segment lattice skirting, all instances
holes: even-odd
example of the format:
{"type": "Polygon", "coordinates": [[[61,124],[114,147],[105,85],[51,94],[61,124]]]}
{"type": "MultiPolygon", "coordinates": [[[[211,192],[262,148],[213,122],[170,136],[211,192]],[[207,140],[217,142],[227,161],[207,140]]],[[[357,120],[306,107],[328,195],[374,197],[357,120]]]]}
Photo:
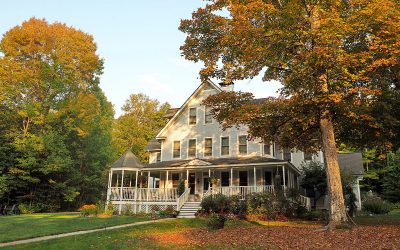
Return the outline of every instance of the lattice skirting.
{"type": "Polygon", "coordinates": [[[151,202],[153,203],[149,203],[121,202],[123,203],[117,202],[113,202],[113,208],[118,211],[124,213],[128,211],[132,213],[151,213],[167,209],[168,207],[172,207],[175,210],[177,210],[177,205],[175,202],[167,204],[161,203],[157,203],[151,202]]]}

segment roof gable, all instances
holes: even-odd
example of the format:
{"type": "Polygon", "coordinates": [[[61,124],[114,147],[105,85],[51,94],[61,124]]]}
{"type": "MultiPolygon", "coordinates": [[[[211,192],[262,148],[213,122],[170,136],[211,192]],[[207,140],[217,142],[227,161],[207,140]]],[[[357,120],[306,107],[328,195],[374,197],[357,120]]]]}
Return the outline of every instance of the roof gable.
{"type": "Polygon", "coordinates": [[[143,165],[140,161],[133,153],[131,150],[127,150],[120,158],[111,165],[111,168],[142,168],[143,166],[143,165]]]}
{"type": "Polygon", "coordinates": [[[156,136],[157,139],[164,139],[162,138],[166,136],[164,134],[168,127],[175,122],[174,121],[180,116],[182,112],[191,100],[193,100],[197,94],[201,92],[204,89],[214,89],[219,92],[223,91],[218,86],[211,81],[209,80],[205,80],[207,81],[203,81],[191,95],[184,103],[174,115],[168,122],[161,130],[156,136]]]}

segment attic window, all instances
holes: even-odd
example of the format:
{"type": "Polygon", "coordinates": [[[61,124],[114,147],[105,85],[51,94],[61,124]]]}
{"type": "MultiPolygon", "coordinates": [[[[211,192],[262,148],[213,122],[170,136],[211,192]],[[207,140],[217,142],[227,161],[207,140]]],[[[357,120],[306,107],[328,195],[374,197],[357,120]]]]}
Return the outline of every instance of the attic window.
{"type": "Polygon", "coordinates": [[[196,108],[190,108],[189,111],[189,125],[194,125],[196,124],[197,116],[196,108]]]}
{"type": "Polygon", "coordinates": [[[283,151],[283,160],[290,161],[291,161],[291,150],[289,148],[285,148],[283,151]]]}

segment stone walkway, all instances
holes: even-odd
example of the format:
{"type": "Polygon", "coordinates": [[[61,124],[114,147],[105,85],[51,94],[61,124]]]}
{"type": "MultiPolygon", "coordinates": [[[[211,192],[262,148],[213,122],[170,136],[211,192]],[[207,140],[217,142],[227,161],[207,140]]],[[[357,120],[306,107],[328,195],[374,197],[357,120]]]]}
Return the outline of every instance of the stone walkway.
{"type": "Polygon", "coordinates": [[[0,247],[13,246],[21,244],[31,243],[41,241],[72,236],[85,234],[102,231],[112,230],[117,229],[134,226],[147,224],[159,222],[160,221],[173,220],[173,218],[167,218],[165,219],[153,220],[138,222],[133,223],[114,226],[95,229],[80,231],[65,233],[58,234],[33,238],[21,240],[14,241],[10,242],[0,243],[0,247]]]}

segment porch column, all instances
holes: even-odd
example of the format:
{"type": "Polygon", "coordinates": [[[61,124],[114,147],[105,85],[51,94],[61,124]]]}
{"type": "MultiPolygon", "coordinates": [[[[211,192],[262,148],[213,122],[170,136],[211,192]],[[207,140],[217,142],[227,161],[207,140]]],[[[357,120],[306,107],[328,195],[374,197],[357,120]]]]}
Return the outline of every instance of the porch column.
{"type": "Polygon", "coordinates": [[[122,198],[123,192],[123,188],[124,174],[124,170],[122,170],[121,186],[120,189],[120,199],[119,210],[119,214],[121,214],[122,206],[122,200],[123,196],[122,198]]]}
{"type": "Polygon", "coordinates": [[[283,188],[285,192],[286,186],[286,179],[285,181],[286,178],[285,167],[283,164],[282,168],[283,174],[283,188]]]}
{"type": "Polygon", "coordinates": [[[108,187],[106,201],[106,209],[110,201],[111,192],[112,178],[112,169],[110,168],[109,174],[108,187]]]}
{"type": "Polygon", "coordinates": [[[134,208],[134,212],[136,215],[137,211],[137,204],[136,204],[138,196],[137,198],[138,188],[137,189],[138,180],[138,170],[136,170],[135,182],[135,186],[134,201],[135,199],[134,208]]]}
{"type": "Polygon", "coordinates": [[[288,176],[288,188],[292,187],[291,186],[291,178],[290,169],[288,169],[288,174],[287,172],[288,176]]]}
{"type": "Polygon", "coordinates": [[[257,185],[256,172],[256,167],[254,167],[254,184],[255,188],[257,185]]]}
{"type": "MultiPolygon", "coordinates": [[[[150,171],[148,171],[147,186],[146,200],[148,203],[149,197],[150,181],[150,171]]],[[[146,213],[148,213],[149,207],[149,205],[147,205],[146,208],[146,213]]]]}
{"type": "Polygon", "coordinates": [[[189,186],[188,180],[189,176],[189,171],[187,168],[186,173],[186,180],[185,185],[186,183],[186,188],[190,187],[189,186]]]}
{"type": "Polygon", "coordinates": [[[230,185],[232,188],[233,184],[233,168],[231,168],[230,175],[230,185]]]}
{"type": "MultiPolygon", "coordinates": [[[[208,178],[209,176],[208,180],[209,190],[211,187],[211,169],[209,169],[208,174],[208,178]]],[[[211,192],[212,194],[212,189],[211,192]]]]}
{"type": "Polygon", "coordinates": [[[167,169],[166,174],[166,179],[164,184],[164,188],[165,200],[167,200],[167,195],[168,181],[169,172],[167,169]]]}

